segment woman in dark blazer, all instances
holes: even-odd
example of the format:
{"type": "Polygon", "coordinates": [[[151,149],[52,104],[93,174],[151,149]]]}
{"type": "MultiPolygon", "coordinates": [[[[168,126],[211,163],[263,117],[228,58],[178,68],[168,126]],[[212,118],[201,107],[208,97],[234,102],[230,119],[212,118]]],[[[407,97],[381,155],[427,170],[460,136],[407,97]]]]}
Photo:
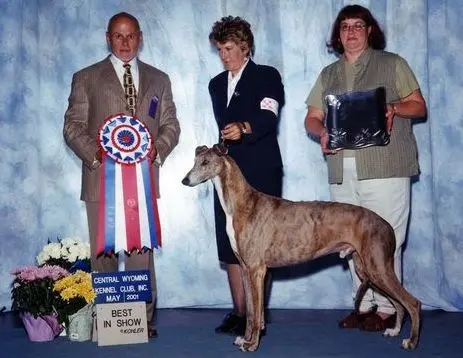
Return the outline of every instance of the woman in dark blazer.
{"type": "MultiPolygon", "coordinates": [[[[262,192],[276,196],[281,196],[282,186],[282,161],[277,138],[279,115],[284,102],[284,89],[279,72],[273,67],[256,64],[250,59],[254,52],[254,40],[250,24],[241,18],[228,16],[215,23],[209,36],[210,41],[217,49],[225,70],[210,81],[209,88],[215,118],[220,132],[219,137],[228,147],[228,153],[237,163],[250,185],[262,192]]],[[[230,288],[233,301],[233,311],[226,315],[220,326],[216,327],[216,332],[244,336],[246,305],[240,264],[232,249],[226,231],[226,219],[215,191],[214,202],[217,244],[219,260],[226,264],[230,288]]]]}

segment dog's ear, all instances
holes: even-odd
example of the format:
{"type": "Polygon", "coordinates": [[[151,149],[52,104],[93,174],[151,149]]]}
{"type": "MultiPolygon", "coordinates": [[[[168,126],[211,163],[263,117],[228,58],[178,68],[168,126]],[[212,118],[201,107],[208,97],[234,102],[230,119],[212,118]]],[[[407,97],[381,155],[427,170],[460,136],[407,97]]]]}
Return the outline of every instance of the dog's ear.
{"type": "Polygon", "coordinates": [[[208,148],[207,146],[203,145],[204,146],[200,146],[196,147],[195,152],[195,156],[207,150],[208,148]]]}
{"type": "Polygon", "coordinates": [[[227,155],[228,151],[228,149],[225,145],[221,144],[215,144],[213,147],[214,152],[218,155],[221,156],[227,155]]]}

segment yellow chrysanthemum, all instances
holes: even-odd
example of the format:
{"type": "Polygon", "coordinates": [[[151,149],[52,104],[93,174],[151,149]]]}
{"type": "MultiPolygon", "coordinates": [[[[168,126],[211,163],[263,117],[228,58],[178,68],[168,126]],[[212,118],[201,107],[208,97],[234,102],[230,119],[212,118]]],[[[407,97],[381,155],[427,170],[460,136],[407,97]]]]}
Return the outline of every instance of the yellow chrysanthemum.
{"type": "Polygon", "coordinates": [[[88,273],[80,270],[75,273],[59,280],[55,282],[54,287],[55,291],[59,292],[61,298],[67,301],[73,298],[78,297],[83,297],[87,303],[92,303],[96,296],[92,286],[91,277],[92,276],[88,273]]]}

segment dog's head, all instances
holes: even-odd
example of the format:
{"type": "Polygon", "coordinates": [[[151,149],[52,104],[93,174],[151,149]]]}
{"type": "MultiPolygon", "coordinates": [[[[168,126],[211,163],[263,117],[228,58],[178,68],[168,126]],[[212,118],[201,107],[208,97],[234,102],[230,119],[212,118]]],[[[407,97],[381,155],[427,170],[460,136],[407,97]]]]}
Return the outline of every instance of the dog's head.
{"type": "Polygon", "coordinates": [[[195,151],[195,159],[193,168],[190,170],[182,181],[182,184],[192,187],[211,179],[218,175],[222,169],[224,164],[224,158],[227,154],[228,150],[223,144],[215,144],[211,149],[206,146],[198,146],[195,151]]]}

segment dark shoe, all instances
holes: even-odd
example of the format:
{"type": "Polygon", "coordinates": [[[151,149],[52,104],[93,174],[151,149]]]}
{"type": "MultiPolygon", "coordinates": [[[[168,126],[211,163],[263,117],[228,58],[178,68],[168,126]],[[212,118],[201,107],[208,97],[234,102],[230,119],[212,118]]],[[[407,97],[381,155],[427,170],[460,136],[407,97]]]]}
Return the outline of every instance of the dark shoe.
{"type": "Polygon", "coordinates": [[[265,322],[266,324],[270,324],[272,321],[272,317],[270,309],[269,310],[268,308],[264,310],[264,316],[265,322]]]}
{"type": "Polygon", "coordinates": [[[376,316],[376,310],[374,310],[364,313],[358,313],[358,312],[354,310],[349,315],[339,322],[339,328],[360,328],[360,327],[367,318],[371,316],[376,316]]]}
{"type": "Polygon", "coordinates": [[[149,325],[148,324],[147,330],[148,328],[148,338],[158,338],[158,333],[157,329],[149,325]]]}
{"type": "Polygon", "coordinates": [[[391,315],[385,319],[383,321],[384,325],[384,329],[394,328],[396,323],[396,314],[392,314],[394,315],[391,315]]]}
{"type": "Polygon", "coordinates": [[[242,316],[239,316],[233,312],[229,312],[224,318],[222,322],[219,326],[215,328],[215,332],[219,334],[223,334],[240,335],[239,333],[243,332],[243,336],[245,331],[246,323],[246,318],[242,316]]]}
{"type": "MultiPolygon", "coordinates": [[[[232,331],[231,333],[232,335],[244,337],[245,335],[246,327],[246,323],[247,325],[246,319],[243,319],[232,331]]],[[[266,328],[265,328],[260,331],[260,337],[266,336],[266,328]]]]}
{"type": "Polygon", "coordinates": [[[231,334],[232,334],[236,336],[242,336],[242,338],[245,334],[246,328],[246,318],[244,317],[239,317],[240,319],[235,327],[231,330],[231,334]]]}
{"type": "Polygon", "coordinates": [[[380,316],[378,314],[374,314],[366,319],[361,323],[359,328],[362,330],[366,331],[373,332],[383,331],[389,328],[393,328],[395,325],[396,318],[396,314],[391,315],[385,319],[384,319],[380,316]]]}

